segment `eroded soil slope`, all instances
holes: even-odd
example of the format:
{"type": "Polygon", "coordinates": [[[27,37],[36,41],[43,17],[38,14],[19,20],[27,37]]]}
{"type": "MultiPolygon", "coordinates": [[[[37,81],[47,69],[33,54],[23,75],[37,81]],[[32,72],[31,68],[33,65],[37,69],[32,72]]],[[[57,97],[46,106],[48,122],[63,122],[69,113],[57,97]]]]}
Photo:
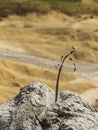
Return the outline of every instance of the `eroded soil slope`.
{"type": "MultiPolygon", "coordinates": [[[[70,17],[64,14],[57,12],[52,11],[46,15],[39,15],[34,13],[26,16],[21,16],[23,17],[13,15],[0,21],[0,57],[4,59],[0,60],[1,66],[0,73],[1,83],[0,87],[1,93],[0,102],[3,103],[8,99],[16,94],[19,89],[19,87],[29,83],[35,80],[41,81],[46,83],[50,85],[51,87],[55,89],[55,85],[57,73],[57,69],[54,67],[59,63],[61,55],[67,54],[70,50],[72,46],[78,46],[78,51],[73,57],[77,65],[77,72],[73,73],[72,64],[68,63],[64,65],[64,70],[70,71],[70,74],[64,71],[61,77],[60,87],[60,91],[67,89],[69,89],[81,94],[85,99],[89,100],[89,96],[85,91],[89,90],[88,93],[90,93],[90,89],[97,89],[98,85],[97,78],[98,80],[98,42],[98,16],[83,15],[78,17],[70,17]],[[4,58],[13,60],[19,62],[14,62],[6,60],[4,58]],[[95,61],[97,63],[91,63],[95,61]],[[36,66],[33,65],[38,65],[36,66]]],[[[95,97],[94,99],[93,103],[95,101],[95,97]]],[[[93,95],[96,93],[92,93],[93,95]]]]}
{"type": "Polygon", "coordinates": [[[3,21],[0,21],[0,40],[1,46],[0,44],[1,51],[5,48],[7,52],[11,51],[26,52],[33,54],[39,55],[55,59],[60,59],[61,54],[62,55],[72,47],[70,46],[77,45],[78,49],[77,55],[74,55],[74,58],[79,61],[92,61],[97,62],[98,60],[98,43],[97,45],[98,37],[98,18],[95,16],[85,15],[77,17],[70,17],[64,14],[57,12],[51,11],[51,12],[45,15],[39,15],[34,13],[26,16],[21,16],[23,17],[12,15],[14,16],[10,16],[7,18],[3,19],[3,21]]]}

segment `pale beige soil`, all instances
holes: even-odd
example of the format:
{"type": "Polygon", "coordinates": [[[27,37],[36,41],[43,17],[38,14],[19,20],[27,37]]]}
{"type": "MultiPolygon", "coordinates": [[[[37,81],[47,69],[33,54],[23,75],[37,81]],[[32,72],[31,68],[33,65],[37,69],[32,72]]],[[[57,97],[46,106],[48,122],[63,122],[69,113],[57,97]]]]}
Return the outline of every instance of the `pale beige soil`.
{"type": "MultiPolygon", "coordinates": [[[[89,83],[93,85],[98,86],[98,64],[92,63],[77,63],[76,62],[77,70],[76,72],[73,72],[72,65],[72,63],[65,63],[63,70],[68,71],[66,72],[71,72],[72,74],[82,78],[78,78],[75,80],[70,81],[69,83],[80,83],[78,84],[85,83],[89,83]]],[[[24,53],[21,51],[20,53],[14,52],[0,52],[0,57],[7,59],[10,59],[16,61],[25,63],[30,64],[32,64],[42,67],[55,70],[56,69],[58,68],[54,67],[61,62],[47,58],[39,56],[33,55],[28,54],[24,53]]],[[[94,104],[95,101],[98,97],[98,88],[94,89],[96,88],[88,90],[82,94],[81,95],[81,96],[84,100],[89,102],[90,103],[94,104]]]]}
{"type": "MultiPolygon", "coordinates": [[[[13,15],[6,18],[2,21],[0,21],[0,40],[2,45],[3,43],[5,47],[6,46],[15,47],[16,49],[13,48],[14,51],[18,49],[19,50],[21,49],[30,53],[44,56],[49,58],[58,59],[59,59],[61,55],[65,54],[65,52],[70,50],[71,46],[77,45],[78,49],[77,56],[75,54],[74,58],[77,60],[88,61],[92,61],[97,62],[98,60],[98,47],[97,43],[98,39],[98,21],[97,23],[98,17],[90,18],[90,15],[85,15],[78,18],[68,16],[58,12],[51,11],[49,14],[45,15],[30,14],[25,17],[21,17],[13,15]]],[[[9,48],[6,50],[10,50],[9,48]]]]}

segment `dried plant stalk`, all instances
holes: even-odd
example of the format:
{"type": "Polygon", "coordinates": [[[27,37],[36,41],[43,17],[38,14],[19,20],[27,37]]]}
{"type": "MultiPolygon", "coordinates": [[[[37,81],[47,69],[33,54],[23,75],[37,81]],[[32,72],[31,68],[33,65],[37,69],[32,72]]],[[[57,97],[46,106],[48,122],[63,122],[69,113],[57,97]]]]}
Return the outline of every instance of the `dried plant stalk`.
{"type": "MultiPolygon", "coordinates": [[[[56,103],[58,98],[58,94],[59,82],[60,76],[64,62],[67,58],[75,52],[76,52],[77,47],[72,47],[72,50],[66,55],[61,57],[61,65],[60,63],[59,68],[56,82],[56,88],[55,97],[55,101],[56,103]]],[[[74,63],[74,65],[75,65],[75,64],[74,63]]]]}

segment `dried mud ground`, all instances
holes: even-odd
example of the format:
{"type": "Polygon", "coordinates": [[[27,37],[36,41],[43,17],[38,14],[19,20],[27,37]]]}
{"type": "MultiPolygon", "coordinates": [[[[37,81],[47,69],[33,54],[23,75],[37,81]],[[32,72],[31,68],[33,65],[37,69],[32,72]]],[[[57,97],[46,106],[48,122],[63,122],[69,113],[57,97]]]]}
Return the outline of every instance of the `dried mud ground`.
{"type": "Polygon", "coordinates": [[[56,67],[60,61],[61,56],[68,53],[70,49],[74,45],[78,47],[77,53],[72,57],[75,62],[77,67],[77,71],[73,73],[73,63],[70,63],[67,59],[67,63],[64,64],[63,71],[61,76],[60,85],[60,91],[71,90],[75,92],[80,94],[83,99],[97,106],[98,96],[97,97],[98,87],[98,30],[98,17],[94,16],[86,15],[75,17],[70,17],[64,14],[57,12],[52,11],[49,13],[44,15],[40,15],[33,13],[26,16],[17,16],[13,15],[3,19],[1,19],[0,24],[0,64],[1,64],[0,71],[0,103],[5,103],[9,99],[17,94],[20,88],[21,87],[35,80],[43,82],[47,84],[55,90],[55,85],[57,73],[57,69],[56,67]]]}

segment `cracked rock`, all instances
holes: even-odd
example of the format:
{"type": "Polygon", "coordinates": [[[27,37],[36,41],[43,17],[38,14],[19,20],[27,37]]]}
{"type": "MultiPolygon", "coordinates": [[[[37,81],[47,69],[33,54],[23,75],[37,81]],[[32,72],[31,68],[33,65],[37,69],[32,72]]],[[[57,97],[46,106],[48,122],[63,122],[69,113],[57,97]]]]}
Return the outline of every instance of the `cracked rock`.
{"type": "Polygon", "coordinates": [[[0,106],[0,130],[98,130],[98,114],[96,110],[93,106],[89,104],[84,102],[78,95],[72,92],[68,91],[59,94],[59,98],[57,103],[54,103],[55,95],[54,91],[49,87],[46,85],[39,82],[34,82],[29,85],[20,89],[20,90],[19,94],[6,103],[0,106]]]}

